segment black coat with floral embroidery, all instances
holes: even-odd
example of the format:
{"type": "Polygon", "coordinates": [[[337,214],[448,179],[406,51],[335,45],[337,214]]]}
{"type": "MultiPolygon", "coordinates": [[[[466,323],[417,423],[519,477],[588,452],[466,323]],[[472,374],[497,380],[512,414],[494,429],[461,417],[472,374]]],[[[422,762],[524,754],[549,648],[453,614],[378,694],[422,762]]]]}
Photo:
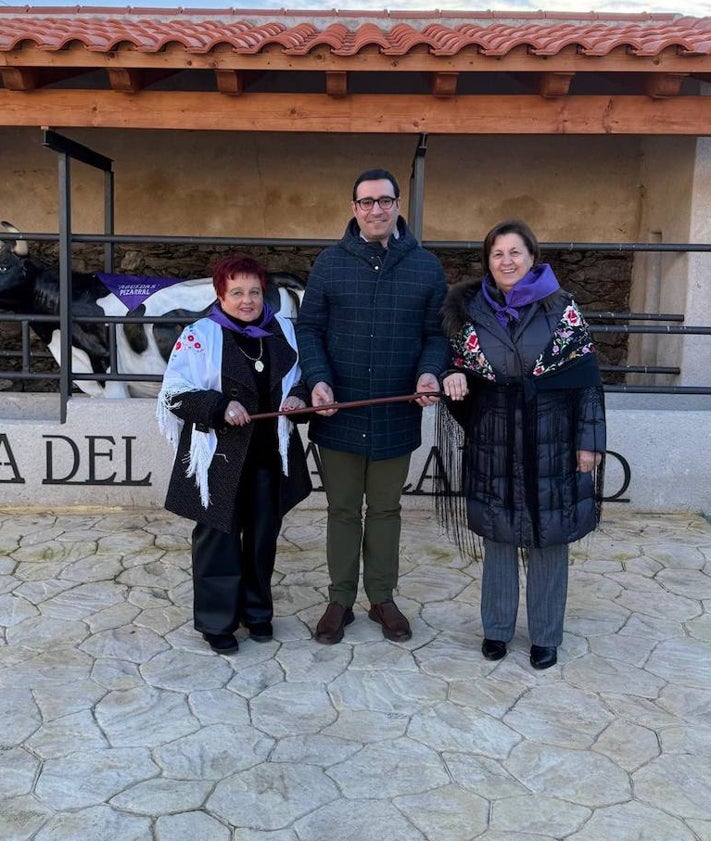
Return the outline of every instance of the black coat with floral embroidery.
{"type": "Polygon", "coordinates": [[[464,429],[463,483],[469,528],[487,539],[524,548],[551,546],[575,541],[594,529],[599,520],[602,491],[602,468],[590,474],[577,471],[577,450],[605,452],[604,402],[597,357],[588,329],[572,296],[561,290],[520,310],[520,320],[507,329],[501,325],[481,292],[481,283],[463,283],[451,288],[443,308],[444,328],[452,343],[452,369],[466,373],[470,392],[464,402],[447,401],[448,409],[464,429]]]}

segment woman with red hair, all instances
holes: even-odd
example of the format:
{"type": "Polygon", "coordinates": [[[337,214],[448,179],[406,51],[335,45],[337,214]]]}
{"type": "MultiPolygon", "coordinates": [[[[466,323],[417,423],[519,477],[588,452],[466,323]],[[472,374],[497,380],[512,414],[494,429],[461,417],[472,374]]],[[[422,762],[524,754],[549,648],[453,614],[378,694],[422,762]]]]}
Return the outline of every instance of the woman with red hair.
{"type": "Polygon", "coordinates": [[[217,300],[208,315],[185,329],[173,348],[159,397],[157,413],[160,428],[174,446],[175,457],[165,505],[168,510],[195,521],[192,537],[194,600],[194,625],[214,651],[227,654],[239,649],[235,631],[241,622],[255,641],[271,641],[273,609],[271,587],[278,536],[283,515],[312,491],[301,438],[288,417],[251,421],[254,414],[305,408],[308,392],[301,380],[293,324],[275,312],[264,298],[267,280],[265,266],[247,256],[235,255],[220,260],[212,274],[217,300]]]}

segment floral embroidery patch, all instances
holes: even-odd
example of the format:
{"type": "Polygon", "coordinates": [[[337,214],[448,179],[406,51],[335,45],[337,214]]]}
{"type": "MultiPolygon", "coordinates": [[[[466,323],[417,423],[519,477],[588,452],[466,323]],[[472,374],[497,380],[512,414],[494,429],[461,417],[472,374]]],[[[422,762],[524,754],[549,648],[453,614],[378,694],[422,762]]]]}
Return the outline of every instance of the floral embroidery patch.
{"type": "Polygon", "coordinates": [[[532,372],[534,376],[538,377],[555,370],[575,359],[584,355],[595,352],[595,346],[590,335],[588,327],[581,313],[576,304],[573,302],[568,305],[563,313],[550,342],[537,359],[532,372]]]}
{"type": "Polygon", "coordinates": [[[190,332],[191,333],[183,333],[173,347],[172,356],[187,350],[197,351],[199,353],[205,353],[205,348],[202,342],[196,337],[194,333],[190,332]]]}
{"type": "Polygon", "coordinates": [[[462,330],[452,341],[454,359],[453,363],[455,367],[467,368],[475,374],[493,382],[497,379],[494,370],[481,349],[478,336],[473,324],[467,323],[462,330]]]}
{"type": "Polygon", "coordinates": [[[191,350],[202,351],[203,347],[202,343],[196,339],[193,333],[189,333],[181,336],[174,346],[173,352],[177,352],[185,350],[191,350]]]}

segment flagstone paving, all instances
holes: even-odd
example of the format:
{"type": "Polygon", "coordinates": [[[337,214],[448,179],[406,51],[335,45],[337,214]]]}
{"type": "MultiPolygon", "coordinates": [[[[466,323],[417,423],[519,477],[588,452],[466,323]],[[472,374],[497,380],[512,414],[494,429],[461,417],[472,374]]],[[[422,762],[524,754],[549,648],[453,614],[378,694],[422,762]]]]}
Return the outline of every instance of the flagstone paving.
{"type": "Polygon", "coordinates": [[[299,509],[285,520],[275,572],[275,640],[257,644],[240,631],[241,650],[233,656],[214,655],[191,626],[190,523],[154,510],[0,510],[0,835],[3,841],[518,841],[711,841],[711,526],[702,516],[641,514],[610,505],[601,531],[574,548],[565,636],[557,666],[540,673],[530,668],[524,616],[506,658],[493,664],[482,658],[478,608],[481,568],[459,557],[427,510],[405,509],[398,604],[411,619],[414,637],[404,645],[386,642],[361,600],[341,645],[315,645],[310,635],[325,605],[328,579],[324,558],[324,511],[299,509]]]}

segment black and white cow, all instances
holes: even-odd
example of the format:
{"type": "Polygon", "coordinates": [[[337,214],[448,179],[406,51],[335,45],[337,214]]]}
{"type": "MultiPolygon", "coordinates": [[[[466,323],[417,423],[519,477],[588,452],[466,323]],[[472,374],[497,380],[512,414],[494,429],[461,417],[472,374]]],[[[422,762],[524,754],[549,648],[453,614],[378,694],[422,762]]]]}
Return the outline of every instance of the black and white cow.
{"type": "MultiPolygon", "coordinates": [[[[211,278],[183,280],[72,272],[72,316],[167,316],[176,318],[174,323],[116,325],[118,373],[162,374],[173,346],[183,326],[206,314],[216,299],[211,278]]],[[[28,315],[54,315],[59,313],[59,271],[28,255],[27,241],[19,240],[0,240],[0,309],[28,315]]],[[[109,371],[109,349],[108,328],[103,324],[72,322],[72,372],[96,373],[109,371]]],[[[266,298],[278,312],[292,319],[296,317],[305,286],[295,274],[281,272],[271,272],[266,298]]],[[[134,396],[148,397],[157,395],[161,384],[152,382],[101,382],[81,379],[77,384],[81,390],[93,396],[118,397],[134,396]]],[[[30,322],[32,328],[61,365],[59,325],[48,322],[30,322]]],[[[6,231],[19,234],[18,229],[6,222],[1,222],[6,231]]]]}

